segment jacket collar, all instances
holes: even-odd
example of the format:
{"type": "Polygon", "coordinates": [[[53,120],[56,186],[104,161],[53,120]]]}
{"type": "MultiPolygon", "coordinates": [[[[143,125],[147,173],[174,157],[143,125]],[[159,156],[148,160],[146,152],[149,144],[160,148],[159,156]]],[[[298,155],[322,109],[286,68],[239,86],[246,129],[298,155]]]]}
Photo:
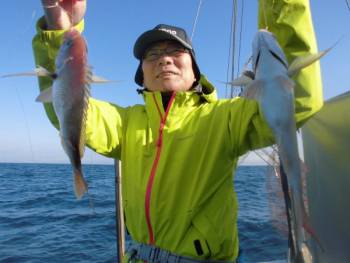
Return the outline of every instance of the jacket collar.
{"type": "MultiPolygon", "coordinates": [[[[165,124],[165,128],[170,127],[175,127],[178,125],[175,123],[182,123],[183,118],[184,118],[201,105],[201,104],[215,102],[217,99],[217,94],[215,89],[212,84],[205,79],[201,78],[200,86],[189,91],[181,92],[176,92],[175,96],[170,105],[169,112],[165,124]]],[[[164,109],[162,101],[162,93],[158,91],[156,92],[152,92],[144,90],[142,93],[145,103],[146,111],[152,127],[157,127],[161,121],[166,115],[166,109],[164,109]]]]}
{"type": "MultiPolygon", "coordinates": [[[[198,97],[201,102],[213,102],[217,100],[217,93],[215,88],[208,80],[204,75],[201,75],[201,77],[198,85],[194,88],[188,91],[184,92],[177,92],[176,96],[178,101],[179,100],[185,102],[189,99],[188,103],[191,104],[191,102],[193,103],[197,103],[197,100],[198,101],[196,97],[198,97]],[[196,94],[197,96],[193,95],[196,94]]],[[[155,93],[157,98],[160,96],[161,99],[161,92],[152,92],[145,90],[147,89],[141,89],[143,90],[138,90],[139,93],[143,95],[146,105],[148,100],[147,98],[151,96],[151,94],[155,93]]]]}

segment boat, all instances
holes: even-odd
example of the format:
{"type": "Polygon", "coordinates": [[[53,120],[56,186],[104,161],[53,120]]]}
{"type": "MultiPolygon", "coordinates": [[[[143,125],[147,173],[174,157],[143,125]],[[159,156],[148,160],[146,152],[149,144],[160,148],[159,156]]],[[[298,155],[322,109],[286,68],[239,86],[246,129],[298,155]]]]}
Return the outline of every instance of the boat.
{"type": "Polygon", "coordinates": [[[311,223],[321,242],[322,248],[312,241],[310,246],[314,262],[321,263],[331,262],[344,263],[349,262],[350,258],[350,229],[349,225],[350,219],[350,156],[349,152],[350,146],[350,116],[348,112],[350,111],[350,90],[338,96],[332,98],[326,101],[322,109],[305,124],[302,129],[302,139],[304,154],[304,161],[308,171],[306,176],[307,196],[311,223]]]}

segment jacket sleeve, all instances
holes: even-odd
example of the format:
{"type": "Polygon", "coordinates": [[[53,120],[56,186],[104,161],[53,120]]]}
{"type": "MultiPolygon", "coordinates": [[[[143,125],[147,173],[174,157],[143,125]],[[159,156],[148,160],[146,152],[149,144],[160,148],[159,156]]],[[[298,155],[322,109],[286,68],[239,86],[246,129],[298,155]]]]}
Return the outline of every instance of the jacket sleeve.
{"type": "MultiPolygon", "coordinates": [[[[230,148],[232,151],[232,157],[234,159],[250,150],[261,148],[274,144],[274,137],[272,132],[262,114],[257,101],[239,97],[225,100],[219,100],[218,104],[218,108],[223,109],[223,113],[220,110],[219,119],[228,124],[225,128],[228,132],[230,143],[230,148]]],[[[210,93],[205,96],[206,101],[211,102],[217,101],[216,93],[214,87],[203,74],[200,80],[200,84],[210,93]]]]}
{"type": "MultiPolygon", "coordinates": [[[[89,102],[86,124],[86,134],[85,138],[87,146],[93,150],[101,154],[106,156],[120,159],[121,151],[121,143],[123,122],[125,118],[127,109],[107,102],[102,102],[90,97],[89,102]]],[[[63,36],[66,30],[52,30],[54,31],[45,30],[45,22],[44,18],[40,18],[37,24],[37,33],[34,37],[32,43],[36,66],[42,66],[51,72],[55,72],[55,61],[59,48],[63,41],[63,36]]],[[[53,108],[52,103],[44,103],[44,107],[47,115],[51,123],[59,130],[59,123],[53,108]]],[[[52,80],[48,77],[38,77],[40,91],[48,88],[52,86],[52,80]]],[[[83,20],[74,27],[80,32],[82,32],[84,27],[84,22],[83,20]]]]}
{"type": "MultiPolygon", "coordinates": [[[[309,0],[291,0],[287,1],[279,0],[259,0],[259,28],[265,28],[274,33],[290,64],[296,57],[313,53],[317,53],[317,44],[313,26],[311,13],[310,9],[309,0]]],[[[295,92],[295,109],[297,126],[300,127],[307,119],[320,110],[323,104],[322,82],[319,61],[303,70],[293,78],[296,83],[295,92]]]]}
{"type": "Polygon", "coordinates": [[[253,100],[242,98],[237,98],[230,101],[232,105],[230,108],[229,124],[228,126],[232,144],[234,149],[233,156],[235,157],[240,156],[251,150],[253,150],[269,146],[275,143],[274,135],[273,134],[262,114],[259,108],[259,103],[253,100]]]}

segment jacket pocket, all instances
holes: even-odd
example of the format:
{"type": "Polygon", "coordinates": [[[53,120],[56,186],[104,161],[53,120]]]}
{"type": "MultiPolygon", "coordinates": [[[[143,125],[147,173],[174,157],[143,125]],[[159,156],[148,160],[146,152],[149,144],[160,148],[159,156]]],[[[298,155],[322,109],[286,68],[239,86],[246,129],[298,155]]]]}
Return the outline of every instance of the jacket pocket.
{"type": "Polygon", "coordinates": [[[222,242],[219,237],[217,232],[215,228],[205,213],[199,213],[192,221],[193,225],[203,237],[205,241],[209,251],[209,256],[213,257],[213,256],[217,255],[220,251],[220,247],[222,242]]]}
{"type": "Polygon", "coordinates": [[[209,220],[207,216],[202,212],[200,212],[192,219],[189,228],[184,237],[179,248],[177,249],[177,253],[199,259],[205,259],[212,258],[219,254],[220,252],[221,243],[213,225],[209,220]]]}
{"type": "Polygon", "coordinates": [[[205,259],[210,257],[211,253],[206,239],[192,222],[189,227],[188,231],[186,233],[184,238],[181,242],[179,247],[177,250],[177,254],[187,256],[199,259],[205,259]]]}

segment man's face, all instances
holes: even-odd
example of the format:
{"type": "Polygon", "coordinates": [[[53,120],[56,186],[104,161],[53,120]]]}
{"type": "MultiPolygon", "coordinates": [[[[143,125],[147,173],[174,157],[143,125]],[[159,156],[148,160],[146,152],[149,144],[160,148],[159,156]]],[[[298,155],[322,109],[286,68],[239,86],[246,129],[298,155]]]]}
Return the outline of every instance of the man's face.
{"type": "Polygon", "coordinates": [[[196,79],[195,78],[192,65],[192,60],[191,56],[187,50],[183,48],[183,46],[176,42],[172,41],[163,41],[165,42],[160,42],[153,45],[146,51],[142,63],[142,67],[144,79],[144,87],[151,91],[186,91],[190,89],[196,79]]]}

